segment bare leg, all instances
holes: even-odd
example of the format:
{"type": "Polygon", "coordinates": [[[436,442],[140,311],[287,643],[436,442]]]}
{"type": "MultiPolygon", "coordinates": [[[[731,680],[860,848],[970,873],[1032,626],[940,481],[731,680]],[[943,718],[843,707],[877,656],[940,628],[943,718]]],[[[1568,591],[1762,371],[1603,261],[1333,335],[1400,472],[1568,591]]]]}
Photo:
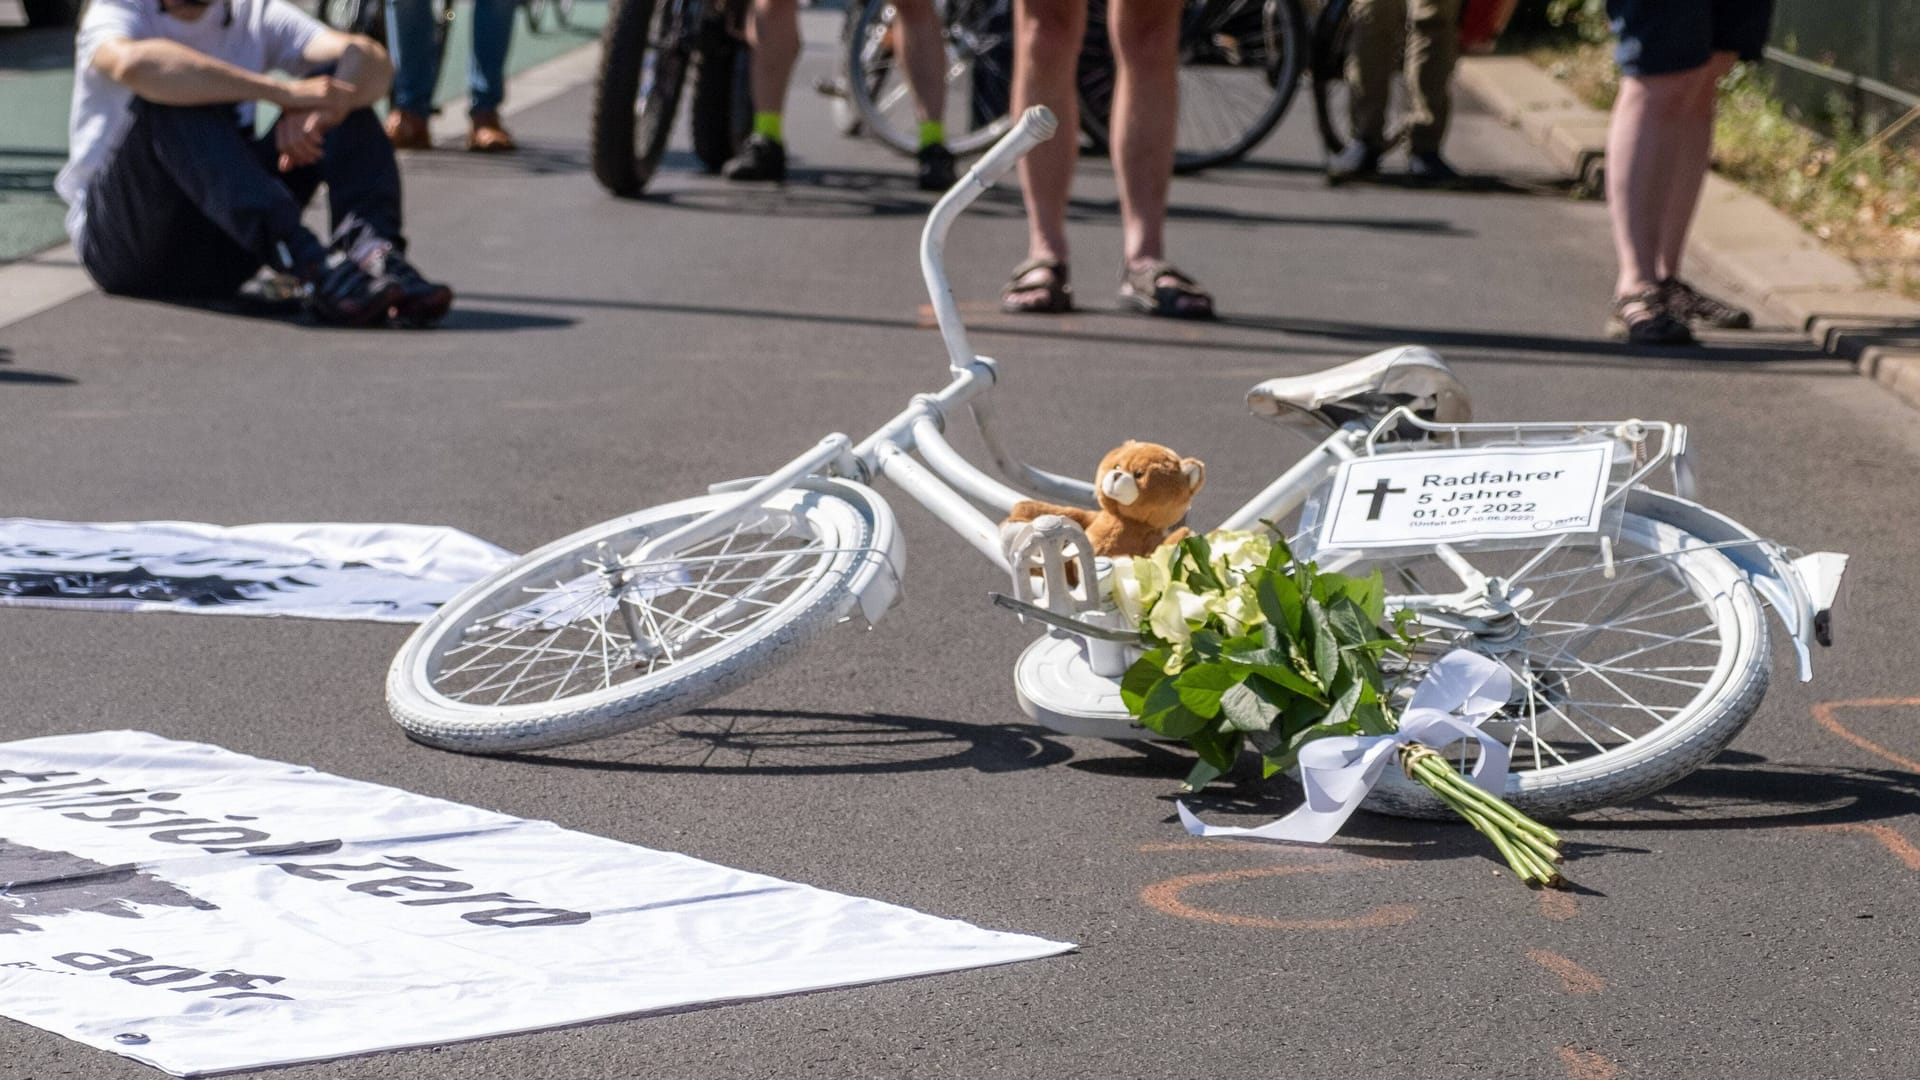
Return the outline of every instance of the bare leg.
{"type": "Polygon", "coordinates": [[[1671,74],[1622,77],[1607,138],[1606,190],[1619,269],[1615,292],[1617,296],[1633,295],[1654,287],[1660,278],[1661,245],[1669,212],[1668,191],[1681,180],[1675,171],[1686,153],[1679,147],[1685,140],[1681,131],[1703,80],[1709,81],[1710,64],[1697,69],[1671,74]]]}
{"type": "Polygon", "coordinates": [[[940,18],[931,0],[894,0],[897,54],[914,99],[916,118],[922,122],[944,120],[946,91],[946,59],[940,18]]]}
{"type": "Polygon", "coordinates": [[[1711,159],[1711,149],[1718,83],[1737,61],[1735,53],[1719,52],[1701,72],[1692,96],[1682,104],[1682,112],[1675,118],[1672,167],[1661,220],[1655,267],[1658,279],[1677,278],[1690,225],[1711,159]]]}
{"type": "Polygon", "coordinates": [[[750,81],[753,106],[756,113],[783,113],[789,81],[801,48],[797,0],[754,0],[747,27],[752,50],[750,81]]]}
{"type": "MultiPolygon", "coordinates": [[[[1011,103],[1016,116],[1033,105],[1045,105],[1055,113],[1061,135],[1041,143],[1020,162],[1019,169],[1028,217],[1030,258],[1066,260],[1068,252],[1065,230],[1066,209],[1078,154],[1078,103],[1076,87],[1076,66],[1085,29],[1086,11],[1082,0],[1015,0],[1015,56],[1011,103]]],[[[1028,294],[1016,293],[1008,299],[1018,300],[1028,294]]]]}
{"type": "Polygon", "coordinates": [[[1117,67],[1111,119],[1112,156],[1116,166],[1123,225],[1124,255],[1130,267],[1164,258],[1164,225],[1172,172],[1178,112],[1178,41],[1181,11],[1180,0],[1113,0],[1109,28],[1117,67]]]}

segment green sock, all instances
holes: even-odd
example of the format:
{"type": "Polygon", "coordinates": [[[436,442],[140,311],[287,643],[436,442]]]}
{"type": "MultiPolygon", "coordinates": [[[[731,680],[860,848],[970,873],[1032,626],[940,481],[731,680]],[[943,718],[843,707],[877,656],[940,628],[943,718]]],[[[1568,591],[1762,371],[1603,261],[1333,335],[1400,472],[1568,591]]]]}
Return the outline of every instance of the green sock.
{"type": "Polygon", "coordinates": [[[919,123],[918,128],[919,148],[923,149],[932,145],[944,144],[944,122],[940,120],[928,120],[919,123]]]}
{"type": "Polygon", "coordinates": [[[755,112],[753,119],[753,133],[775,142],[783,142],[783,115],[779,112],[755,112]]]}

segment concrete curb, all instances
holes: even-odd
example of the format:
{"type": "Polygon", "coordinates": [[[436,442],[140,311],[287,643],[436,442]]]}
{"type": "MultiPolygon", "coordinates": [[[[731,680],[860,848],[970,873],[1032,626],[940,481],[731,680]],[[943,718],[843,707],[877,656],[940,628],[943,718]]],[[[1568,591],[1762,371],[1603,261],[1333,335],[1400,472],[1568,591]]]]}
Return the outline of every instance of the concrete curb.
{"type": "MultiPolygon", "coordinates": [[[[0,328],[4,328],[95,290],[71,244],[64,244],[0,266],[0,328]]],[[[508,80],[508,99],[501,112],[508,116],[538,106],[595,78],[601,49],[597,40],[519,72],[508,80]]],[[[463,144],[466,131],[466,98],[445,102],[430,129],[437,146],[451,147],[463,144]]]]}
{"type": "MultiPolygon", "coordinates": [[[[1833,252],[1770,204],[1716,174],[1708,176],[1690,235],[1688,257],[1800,327],[1814,344],[1830,354],[1853,360],[1860,371],[1920,408],[1920,303],[1868,285],[1855,264],[1833,252]]],[[[1543,150],[1554,165],[1595,195],[1603,189],[1607,114],[1582,103],[1549,74],[1524,57],[1464,58],[1457,69],[1458,87],[1501,120],[1524,133],[1543,150]]]]}

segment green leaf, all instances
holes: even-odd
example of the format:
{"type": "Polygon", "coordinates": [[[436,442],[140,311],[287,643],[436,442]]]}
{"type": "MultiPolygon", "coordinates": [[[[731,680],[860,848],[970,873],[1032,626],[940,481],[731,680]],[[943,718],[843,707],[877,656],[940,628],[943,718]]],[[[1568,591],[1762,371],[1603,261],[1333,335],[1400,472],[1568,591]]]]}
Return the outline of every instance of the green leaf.
{"type": "Polygon", "coordinates": [[[1211,546],[1203,535],[1194,533],[1181,542],[1181,561],[1191,561],[1187,579],[1193,586],[1215,592],[1224,591],[1225,587],[1211,568],[1211,546]]]}
{"type": "Polygon", "coordinates": [[[1216,661],[1220,659],[1225,649],[1225,643],[1222,635],[1215,631],[1207,629],[1198,629],[1193,631],[1189,644],[1195,656],[1204,661],[1216,661]]]}
{"type": "Polygon", "coordinates": [[[1341,593],[1360,608],[1368,625],[1376,627],[1385,620],[1385,590],[1383,578],[1378,569],[1364,579],[1341,575],[1341,593]]]}
{"type": "Polygon", "coordinates": [[[1209,719],[1219,716],[1222,694],[1230,688],[1239,685],[1249,672],[1220,662],[1201,662],[1188,667],[1173,679],[1180,703],[1196,714],[1209,719]]]}
{"type": "Polygon", "coordinates": [[[1365,682],[1343,665],[1333,690],[1334,698],[1329,707],[1324,723],[1329,726],[1342,725],[1348,722],[1359,703],[1361,694],[1365,687],[1365,682]]]}
{"type": "Polygon", "coordinates": [[[1377,624],[1367,618],[1366,614],[1359,604],[1344,593],[1336,596],[1328,608],[1328,618],[1333,627],[1338,644],[1343,647],[1367,643],[1378,636],[1377,624]]]}
{"type": "Polygon", "coordinates": [[[1185,739],[1208,724],[1208,718],[1195,713],[1184,705],[1175,678],[1164,678],[1153,686],[1146,697],[1140,719],[1143,725],[1167,738],[1185,739]]]}
{"type": "Polygon", "coordinates": [[[1282,573],[1262,574],[1255,590],[1256,599],[1269,625],[1290,639],[1298,639],[1302,634],[1304,607],[1302,597],[1297,583],[1282,573]]]}
{"type": "Polygon", "coordinates": [[[1120,689],[1122,700],[1132,715],[1140,717],[1143,704],[1153,686],[1167,677],[1163,670],[1168,654],[1167,649],[1156,649],[1147,652],[1132,664],[1122,678],[1120,689]]]}
{"type": "Polygon", "coordinates": [[[1199,791],[1225,771],[1204,759],[1197,761],[1182,784],[1184,790],[1192,792],[1199,791]]]}
{"type": "Polygon", "coordinates": [[[1243,745],[1243,735],[1236,731],[1225,731],[1212,726],[1188,735],[1188,742],[1205,763],[1224,773],[1232,768],[1243,745]]]}
{"type": "Polygon", "coordinates": [[[1219,701],[1221,713],[1227,727],[1243,732],[1264,732],[1269,730],[1279,715],[1279,708],[1263,699],[1243,682],[1234,685],[1221,694],[1219,701]]]}
{"type": "Polygon", "coordinates": [[[1396,731],[1398,726],[1382,704],[1376,701],[1372,702],[1364,701],[1354,709],[1351,721],[1361,734],[1372,735],[1390,734],[1396,731]]]}
{"type": "Polygon", "coordinates": [[[1296,671],[1289,655],[1278,650],[1257,650],[1248,652],[1236,652],[1224,654],[1223,659],[1228,662],[1253,668],[1254,673],[1272,681],[1290,693],[1304,696],[1324,704],[1327,699],[1322,690],[1296,671]]]}
{"type": "Polygon", "coordinates": [[[1337,672],[1339,657],[1339,643],[1325,607],[1317,599],[1309,599],[1306,606],[1307,620],[1311,627],[1313,641],[1311,658],[1314,671],[1323,685],[1330,685],[1337,672]]]}

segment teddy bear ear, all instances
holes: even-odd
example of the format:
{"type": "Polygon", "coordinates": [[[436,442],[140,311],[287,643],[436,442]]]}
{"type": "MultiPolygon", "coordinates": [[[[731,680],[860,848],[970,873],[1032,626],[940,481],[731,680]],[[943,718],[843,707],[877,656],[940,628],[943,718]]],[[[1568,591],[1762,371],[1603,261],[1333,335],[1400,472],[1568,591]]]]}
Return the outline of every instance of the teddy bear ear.
{"type": "Polygon", "coordinates": [[[1205,467],[1203,462],[1196,458],[1186,458],[1181,460],[1181,470],[1187,481],[1190,494],[1196,494],[1204,487],[1205,477],[1205,467]]]}

